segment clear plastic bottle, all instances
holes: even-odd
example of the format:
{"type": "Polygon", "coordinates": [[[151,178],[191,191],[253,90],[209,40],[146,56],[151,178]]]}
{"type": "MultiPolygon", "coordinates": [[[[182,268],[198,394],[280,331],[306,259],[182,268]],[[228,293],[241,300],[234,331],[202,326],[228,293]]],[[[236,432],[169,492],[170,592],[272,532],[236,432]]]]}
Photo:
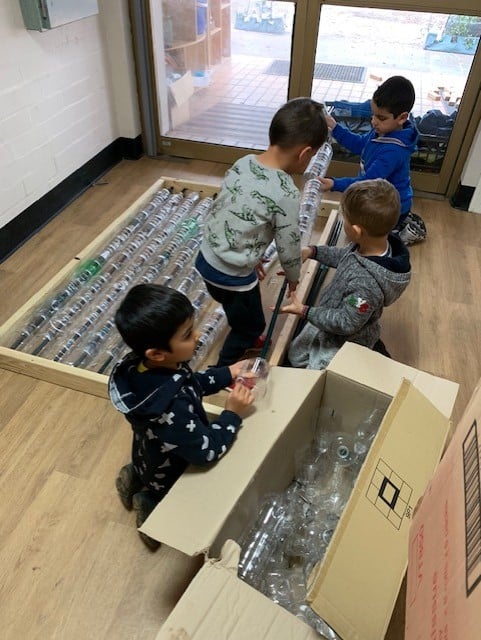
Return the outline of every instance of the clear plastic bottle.
{"type": "Polygon", "coordinates": [[[338,432],[340,433],[333,434],[330,446],[328,451],[328,455],[331,459],[333,466],[331,475],[327,482],[326,491],[327,496],[328,510],[338,516],[340,516],[349,498],[355,480],[356,470],[356,465],[358,458],[354,450],[354,438],[348,433],[338,432]]]}
{"type": "Polygon", "coordinates": [[[354,450],[360,461],[363,462],[367,455],[381,423],[385,412],[379,408],[374,408],[364,420],[361,420],[354,435],[354,450]]]}
{"type": "Polygon", "coordinates": [[[326,141],[318,150],[311,160],[303,175],[306,181],[316,177],[324,177],[327,171],[333,156],[333,152],[332,145],[326,141]]]}
{"type": "Polygon", "coordinates": [[[285,501],[280,494],[268,494],[265,498],[257,518],[252,527],[241,541],[241,555],[237,573],[241,579],[258,589],[262,586],[270,559],[278,547],[281,540],[285,539],[289,526],[286,517],[286,510],[285,501]]]}
{"type": "MultiPolygon", "coordinates": [[[[107,321],[81,349],[74,350],[70,355],[71,364],[76,367],[89,368],[90,361],[94,358],[100,349],[106,349],[106,342],[111,336],[115,327],[113,319],[107,321]]],[[[118,333],[116,337],[118,338],[118,333]]]]}
{"type": "Polygon", "coordinates": [[[245,361],[241,370],[236,380],[241,382],[245,386],[251,389],[256,401],[261,399],[266,395],[270,370],[268,362],[263,358],[257,357],[245,361]]]}
{"type": "Polygon", "coordinates": [[[306,170],[303,174],[305,181],[301,196],[299,215],[301,238],[301,243],[304,245],[309,242],[317,213],[322,199],[322,190],[320,181],[317,178],[325,176],[333,155],[333,150],[330,142],[325,142],[311,160],[306,170]]]}
{"type": "Polygon", "coordinates": [[[264,264],[264,269],[267,270],[273,265],[277,256],[277,249],[275,241],[272,241],[265,251],[262,257],[262,260],[264,264]]]}
{"type": "Polygon", "coordinates": [[[224,311],[222,307],[218,305],[214,310],[210,316],[200,328],[200,336],[194,356],[191,361],[191,365],[194,369],[197,365],[206,355],[218,336],[225,328],[227,323],[224,311]]]}

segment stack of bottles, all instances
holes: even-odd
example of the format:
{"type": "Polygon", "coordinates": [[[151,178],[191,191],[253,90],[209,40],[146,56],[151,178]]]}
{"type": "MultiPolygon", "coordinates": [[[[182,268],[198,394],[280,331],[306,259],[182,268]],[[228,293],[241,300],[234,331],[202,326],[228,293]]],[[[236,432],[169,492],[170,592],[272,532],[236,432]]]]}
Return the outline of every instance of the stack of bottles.
{"type": "Polygon", "coordinates": [[[328,639],[337,640],[338,636],[306,603],[307,582],[314,567],[322,561],[357,477],[384,415],[384,410],[375,409],[360,421],[354,433],[342,431],[342,417],[329,408],[321,408],[318,414],[314,440],[295,454],[295,479],[285,492],[266,495],[258,516],[241,541],[241,555],[238,571],[239,577],[311,626],[328,639]]]}
{"type": "Polygon", "coordinates": [[[318,210],[322,199],[322,193],[321,184],[318,178],[325,177],[333,155],[333,150],[330,142],[325,142],[311,160],[306,170],[303,175],[304,185],[301,195],[299,218],[300,222],[301,242],[303,246],[309,244],[310,239],[318,210]]]}
{"type": "Polygon", "coordinates": [[[213,197],[201,198],[198,192],[173,193],[168,189],[162,189],[153,196],[152,200],[129,221],[97,256],[82,263],[66,284],[35,311],[27,323],[15,336],[11,348],[59,362],[107,374],[117,359],[128,350],[115,328],[114,314],[127,289],[138,283],[160,283],[177,288],[188,296],[200,317],[202,334],[195,360],[201,360],[226,324],[223,310],[218,307],[202,326],[202,314],[206,308],[208,293],[193,264],[201,240],[203,220],[212,207],[213,197]]]}

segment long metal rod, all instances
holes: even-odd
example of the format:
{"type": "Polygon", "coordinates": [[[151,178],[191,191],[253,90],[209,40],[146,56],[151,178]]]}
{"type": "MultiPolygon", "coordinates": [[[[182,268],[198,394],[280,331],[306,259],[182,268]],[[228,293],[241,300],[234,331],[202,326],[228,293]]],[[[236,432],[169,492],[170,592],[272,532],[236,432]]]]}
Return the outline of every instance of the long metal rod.
{"type": "Polygon", "coordinates": [[[287,288],[288,282],[287,278],[284,278],[284,281],[278,296],[276,303],[269,325],[266,335],[266,338],[259,357],[265,359],[269,348],[270,342],[275,326],[281,305],[285,295],[287,288]]]}

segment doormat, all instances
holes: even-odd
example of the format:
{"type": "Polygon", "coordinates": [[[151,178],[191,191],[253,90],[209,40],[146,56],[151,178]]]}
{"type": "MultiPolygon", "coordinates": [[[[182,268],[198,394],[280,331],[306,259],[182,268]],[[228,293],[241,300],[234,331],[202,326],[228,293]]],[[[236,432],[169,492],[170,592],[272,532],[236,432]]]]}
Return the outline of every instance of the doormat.
{"type": "MultiPolygon", "coordinates": [[[[318,79],[355,83],[363,83],[366,75],[366,67],[320,63],[315,63],[313,78],[318,79]]],[[[290,62],[285,60],[274,60],[263,73],[268,75],[287,76],[289,75],[290,62]]]]}
{"type": "Polygon", "coordinates": [[[270,107],[260,107],[238,104],[232,104],[220,102],[180,125],[174,130],[187,138],[191,136],[197,138],[201,136],[208,142],[222,144],[221,140],[237,141],[241,145],[263,149],[268,147],[268,133],[270,122],[277,109],[270,107]]]}

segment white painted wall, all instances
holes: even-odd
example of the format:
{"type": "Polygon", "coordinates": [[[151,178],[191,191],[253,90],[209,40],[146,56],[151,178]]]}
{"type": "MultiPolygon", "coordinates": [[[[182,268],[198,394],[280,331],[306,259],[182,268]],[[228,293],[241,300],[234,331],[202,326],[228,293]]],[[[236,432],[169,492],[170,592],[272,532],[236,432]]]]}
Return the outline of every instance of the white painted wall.
{"type": "Polygon", "coordinates": [[[100,15],[87,18],[44,32],[25,30],[18,0],[0,0],[0,228],[49,191],[120,136],[132,138],[140,134],[140,122],[136,100],[135,80],[130,42],[127,0],[99,0],[100,15]]]}
{"type": "Polygon", "coordinates": [[[109,64],[111,91],[114,107],[115,119],[119,136],[130,138],[136,138],[141,132],[141,125],[139,111],[134,60],[132,50],[131,31],[127,0],[99,0],[100,22],[106,47],[106,52],[109,64]]]}
{"type": "Polygon", "coordinates": [[[481,213],[481,123],[480,123],[469,152],[465,166],[461,176],[461,184],[464,186],[475,187],[475,191],[469,207],[469,211],[477,213],[481,213]]]}

